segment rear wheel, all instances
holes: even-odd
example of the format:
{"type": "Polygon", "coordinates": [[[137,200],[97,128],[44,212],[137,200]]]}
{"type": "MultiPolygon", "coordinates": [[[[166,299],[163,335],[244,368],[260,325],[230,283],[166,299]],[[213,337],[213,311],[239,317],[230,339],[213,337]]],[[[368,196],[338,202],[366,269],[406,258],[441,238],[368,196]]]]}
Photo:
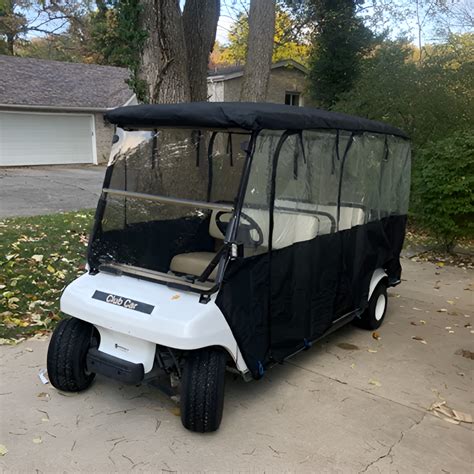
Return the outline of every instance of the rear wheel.
{"type": "Polygon", "coordinates": [[[212,432],[219,428],[222,418],[224,399],[225,371],[227,355],[223,350],[216,348],[207,348],[190,352],[185,361],[182,375],[181,396],[181,419],[184,427],[194,432],[212,432]]]}
{"type": "Polygon", "coordinates": [[[368,307],[360,317],[355,319],[354,322],[357,326],[370,330],[374,330],[380,327],[384,319],[386,312],[388,300],[387,295],[387,286],[385,280],[382,280],[376,287],[373,292],[369,301],[368,307]]]}
{"type": "Polygon", "coordinates": [[[96,330],[93,325],[84,321],[74,318],[68,318],[60,321],[53,333],[48,349],[47,362],[47,367],[49,379],[52,385],[59,390],[70,392],[75,392],[83,390],[89,387],[95,377],[95,373],[88,373],[86,369],[86,356],[89,349],[96,330]]]}

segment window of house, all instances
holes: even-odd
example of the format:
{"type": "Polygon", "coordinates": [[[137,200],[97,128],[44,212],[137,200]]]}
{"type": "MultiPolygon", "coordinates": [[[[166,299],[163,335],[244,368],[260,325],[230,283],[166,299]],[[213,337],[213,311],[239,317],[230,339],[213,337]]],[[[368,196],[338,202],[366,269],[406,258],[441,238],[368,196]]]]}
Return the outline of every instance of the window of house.
{"type": "Polygon", "coordinates": [[[286,92],[285,95],[285,103],[286,105],[299,106],[300,104],[300,93],[298,92],[286,92]]]}

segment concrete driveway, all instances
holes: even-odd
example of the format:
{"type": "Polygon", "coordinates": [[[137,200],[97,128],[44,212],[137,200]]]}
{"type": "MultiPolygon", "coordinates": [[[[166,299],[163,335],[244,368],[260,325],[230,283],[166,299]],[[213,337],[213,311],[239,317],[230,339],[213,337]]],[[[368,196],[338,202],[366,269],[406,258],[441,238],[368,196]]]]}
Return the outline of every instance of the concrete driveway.
{"type": "Polygon", "coordinates": [[[0,346],[1,368],[0,388],[1,430],[0,441],[9,451],[0,461],[0,466],[8,472],[111,472],[239,471],[254,472],[335,472],[472,473],[474,448],[472,425],[463,423],[457,425],[437,417],[427,409],[434,402],[445,401],[449,407],[467,413],[473,412],[473,361],[468,351],[474,351],[472,282],[472,271],[405,261],[402,285],[392,290],[387,320],[379,331],[381,340],[374,339],[371,333],[349,326],[318,343],[312,349],[269,371],[261,381],[246,383],[228,374],[223,424],[218,432],[206,435],[191,433],[182,428],[176,405],[162,393],[148,386],[127,386],[99,377],[89,391],[79,394],[64,394],[40,382],[37,373],[45,364],[47,342],[30,340],[13,347],[0,346]]]}
{"type": "Polygon", "coordinates": [[[71,166],[46,166],[32,167],[0,168],[0,218],[19,216],[27,216],[38,215],[96,207],[105,173],[105,166],[79,165],[71,166]]]}

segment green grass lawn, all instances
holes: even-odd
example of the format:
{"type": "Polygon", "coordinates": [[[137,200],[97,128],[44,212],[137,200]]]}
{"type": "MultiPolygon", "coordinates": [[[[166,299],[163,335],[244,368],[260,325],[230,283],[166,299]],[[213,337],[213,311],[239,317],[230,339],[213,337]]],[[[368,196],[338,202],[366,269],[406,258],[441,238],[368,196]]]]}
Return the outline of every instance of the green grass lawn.
{"type": "Polygon", "coordinates": [[[33,217],[23,217],[0,220],[0,344],[13,343],[19,339],[47,331],[59,320],[59,298],[64,287],[84,271],[88,235],[93,221],[93,211],[89,210],[33,217]]]}

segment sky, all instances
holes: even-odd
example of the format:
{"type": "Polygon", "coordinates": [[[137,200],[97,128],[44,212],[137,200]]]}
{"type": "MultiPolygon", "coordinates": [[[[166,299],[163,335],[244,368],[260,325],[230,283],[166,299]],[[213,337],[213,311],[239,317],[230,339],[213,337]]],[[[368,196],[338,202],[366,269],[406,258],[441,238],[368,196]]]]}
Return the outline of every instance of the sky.
{"type": "MultiPolygon", "coordinates": [[[[228,34],[234,22],[240,13],[248,11],[250,0],[221,0],[221,14],[218,22],[216,39],[221,44],[228,44],[228,34]]],[[[386,24],[392,31],[392,36],[396,36],[405,33],[417,44],[417,29],[412,17],[410,21],[409,17],[395,21],[388,15],[386,24]]],[[[463,6],[469,11],[474,12],[474,0],[448,0],[456,7],[463,6]]],[[[409,5],[413,11],[414,0],[380,0],[380,4],[386,1],[392,4],[409,5]]],[[[435,39],[429,30],[429,25],[425,25],[424,37],[421,42],[429,42],[435,39]]],[[[59,33],[67,28],[62,21],[58,20],[49,25],[48,28],[57,27],[59,33]]],[[[29,10],[26,15],[30,20],[36,17],[36,12],[29,10]]],[[[38,33],[31,30],[28,35],[31,38],[37,36],[43,36],[43,33],[38,33]]],[[[44,17],[40,16],[35,23],[41,24],[44,20],[44,17]]],[[[181,6],[184,6],[185,0],[180,0],[181,6]]],[[[457,28],[458,31],[465,30],[457,28]]],[[[429,3],[425,0],[424,4],[429,3]]],[[[429,23],[429,16],[427,20],[429,23]]]]}
{"type": "Polygon", "coordinates": [[[221,14],[218,23],[217,30],[216,39],[220,44],[224,44],[228,43],[228,33],[232,26],[238,15],[243,12],[248,11],[249,5],[249,0],[221,0],[221,14]]]}

